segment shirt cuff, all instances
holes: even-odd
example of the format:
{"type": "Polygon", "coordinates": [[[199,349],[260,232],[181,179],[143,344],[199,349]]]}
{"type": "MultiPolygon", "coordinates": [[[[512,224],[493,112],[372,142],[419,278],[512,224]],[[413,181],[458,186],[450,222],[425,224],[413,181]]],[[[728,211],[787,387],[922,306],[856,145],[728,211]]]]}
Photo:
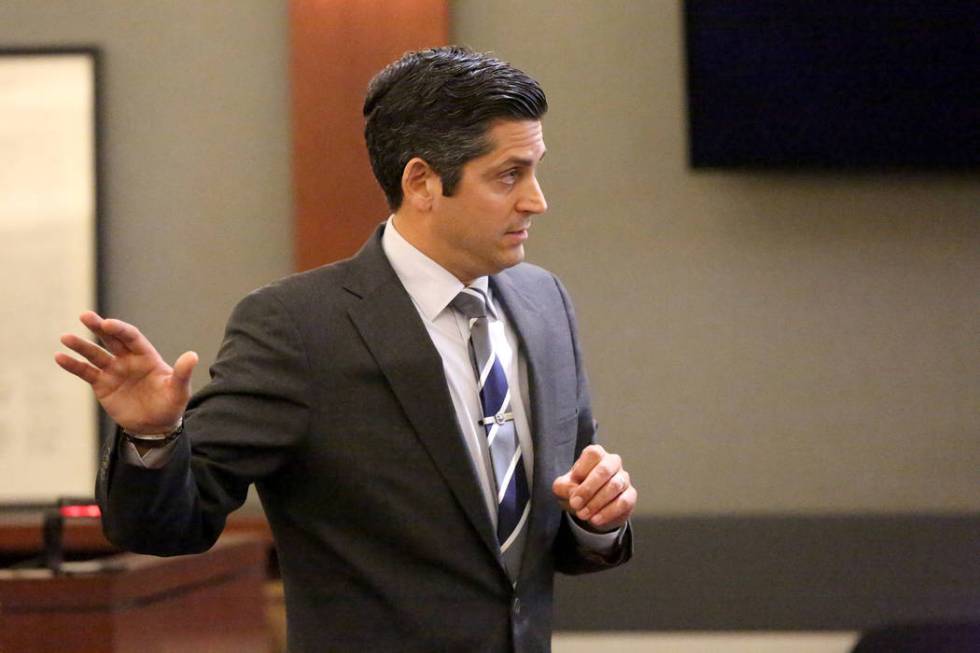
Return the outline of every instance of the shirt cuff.
{"type": "Polygon", "coordinates": [[[569,513],[565,512],[564,514],[571,528],[573,534],[576,540],[581,547],[589,551],[602,555],[608,555],[612,553],[621,542],[626,526],[622,526],[617,530],[606,533],[595,533],[587,530],[575,522],[569,513]]]}
{"type": "Polygon", "coordinates": [[[177,444],[177,440],[173,440],[164,446],[147,450],[145,454],[141,456],[134,444],[127,439],[123,438],[120,443],[122,444],[122,449],[120,452],[120,457],[124,463],[147,469],[159,469],[165,466],[173,457],[177,444]]]}

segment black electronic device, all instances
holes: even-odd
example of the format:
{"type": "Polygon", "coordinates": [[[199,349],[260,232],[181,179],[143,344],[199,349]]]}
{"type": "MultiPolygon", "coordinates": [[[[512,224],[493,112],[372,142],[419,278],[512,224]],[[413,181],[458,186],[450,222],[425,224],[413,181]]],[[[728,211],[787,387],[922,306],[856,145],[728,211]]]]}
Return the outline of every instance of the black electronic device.
{"type": "Polygon", "coordinates": [[[685,0],[685,15],[690,161],[694,168],[950,169],[980,167],[980,2],[973,0],[781,0],[685,0]]]}
{"type": "Polygon", "coordinates": [[[42,529],[44,552],[44,567],[54,573],[61,573],[64,564],[63,541],[64,524],[66,519],[97,519],[101,517],[100,509],[93,499],[80,498],[60,498],[53,507],[45,511],[42,529]]]}

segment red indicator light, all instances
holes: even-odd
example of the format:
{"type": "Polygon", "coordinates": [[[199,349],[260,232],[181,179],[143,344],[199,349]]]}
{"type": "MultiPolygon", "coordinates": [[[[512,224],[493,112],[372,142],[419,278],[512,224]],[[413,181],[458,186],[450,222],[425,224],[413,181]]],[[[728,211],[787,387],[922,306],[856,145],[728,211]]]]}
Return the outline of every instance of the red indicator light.
{"type": "Polygon", "coordinates": [[[99,518],[101,514],[99,507],[94,505],[70,505],[60,507],[59,511],[62,517],[69,518],[99,518]]]}

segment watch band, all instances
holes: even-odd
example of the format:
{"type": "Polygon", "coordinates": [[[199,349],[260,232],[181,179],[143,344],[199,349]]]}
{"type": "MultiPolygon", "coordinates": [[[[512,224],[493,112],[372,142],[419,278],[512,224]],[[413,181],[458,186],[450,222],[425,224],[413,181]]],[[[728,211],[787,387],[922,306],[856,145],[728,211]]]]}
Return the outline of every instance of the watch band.
{"type": "Polygon", "coordinates": [[[177,427],[168,433],[158,434],[137,434],[122,428],[123,435],[130,441],[143,447],[152,448],[158,448],[166,445],[173,441],[182,434],[184,426],[182,417],[177,427]]]}

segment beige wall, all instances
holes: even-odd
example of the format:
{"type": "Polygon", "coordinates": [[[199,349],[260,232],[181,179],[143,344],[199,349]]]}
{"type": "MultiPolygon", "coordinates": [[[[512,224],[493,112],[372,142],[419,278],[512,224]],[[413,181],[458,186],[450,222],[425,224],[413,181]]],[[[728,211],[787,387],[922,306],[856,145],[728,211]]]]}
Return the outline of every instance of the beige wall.
{"type": "MultiPolygon", "coordinates": [[[[455,1],[456,38],[477,48],[495,50],[543,81],[553,106],[545,127],[550,152],[543,179],[552,209],[533,229],[531,259],[560,273],[576,299],[605,442],[624,454],[642,492],[643,513],[980,510],[976,483],[980,460],[980,362],[977,279],[980,268],[980,182],[970,174],[892,174],[692,173],[686,168],[680,15],[674,0],[620,2],[583,0],[455,1]]],[[[8,0],[0,4],[0,42],[7,46],[98,43],[105,53],[107,287],[111,312],[143,325],[169,358],[192,346],[210,361],[231,305],[247,290],[287,272],[291,264],[286,20],[285,3],[270,0],[148,1],[8,0]]]]}
{"type": "Polygon", "coordinates": [[[980,183],[976,174],[854,174],[693,172],[686,167],[681,5],[673,0],[622,1],[562,0],[514,1],[459,0],[453,3],[456,41],[495,52],[536,76],[547,90],[552,108],[544,126],[549,152],[543,176],[551,208],[533,229],[530,259],[558,272],[576,299],[604,440],[624,455],[640,490],[644,513],[939,511],[980,509],[980,183]]]}

